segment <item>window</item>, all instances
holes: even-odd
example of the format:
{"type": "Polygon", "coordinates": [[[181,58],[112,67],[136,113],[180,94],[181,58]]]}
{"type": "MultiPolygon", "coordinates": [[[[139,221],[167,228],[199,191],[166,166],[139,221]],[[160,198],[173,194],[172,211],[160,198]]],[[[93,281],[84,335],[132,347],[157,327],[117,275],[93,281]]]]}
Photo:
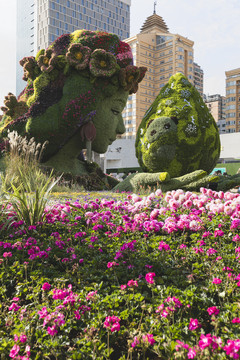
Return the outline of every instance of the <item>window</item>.
{"type": "Polygon", "coordinates": [[[51,2],[51,8],[54,9],[55,9],[55,3],[53,2],[51,2]]]}
{"type": "Polygon", "coordinates": [[[226,83],[226,87],[232,86],[236,85],[236,81],[231,81],[226,83]]]}
{"type": "Polygon", "coordinates": [[[67,7],[70,7],[70,1],[68,0],[67,3],[67,7]]]}
{"type": "Polygon", "coordinates": [[[65,23],[65,30],[68,30],[68,25],[69,24],[65,23]]]}

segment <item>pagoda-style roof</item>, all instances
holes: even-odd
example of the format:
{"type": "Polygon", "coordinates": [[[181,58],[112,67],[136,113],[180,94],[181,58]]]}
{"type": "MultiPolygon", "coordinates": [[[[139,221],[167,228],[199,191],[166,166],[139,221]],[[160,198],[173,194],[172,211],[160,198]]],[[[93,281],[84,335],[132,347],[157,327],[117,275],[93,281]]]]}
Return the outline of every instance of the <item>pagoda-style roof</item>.
{"type": "Polygon", "coordinates": [[[154,13],[154,14],[148,17],[143,25],[140,30],[140,32],[147,32],[152,28],[154,27],[158,27],[160,31],[165,32],[169,32],[168,28],[165,22],[162,17],[154,13]]]}

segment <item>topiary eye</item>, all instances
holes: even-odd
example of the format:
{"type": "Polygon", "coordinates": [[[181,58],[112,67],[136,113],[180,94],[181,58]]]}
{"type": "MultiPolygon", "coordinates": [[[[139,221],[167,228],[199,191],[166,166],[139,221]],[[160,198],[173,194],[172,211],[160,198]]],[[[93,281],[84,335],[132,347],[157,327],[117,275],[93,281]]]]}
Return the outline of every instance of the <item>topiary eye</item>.
{"type": "Polygon", "coordinates": [[[114,115],[118,115],[120,112],[118,110],[112,109],[111,110],[114,115]]]}
{"type": "Polygon", "coordinates": [[[164,128],[167,129],[171,128],[170,127],[170,125],[171,124],[168,123],[164,124],[164,128]]]}
{"type": "Polygon", "coordinates": [[[157,133],[156,130],[152,130],[150,135],[152,136],[157,133]]]}

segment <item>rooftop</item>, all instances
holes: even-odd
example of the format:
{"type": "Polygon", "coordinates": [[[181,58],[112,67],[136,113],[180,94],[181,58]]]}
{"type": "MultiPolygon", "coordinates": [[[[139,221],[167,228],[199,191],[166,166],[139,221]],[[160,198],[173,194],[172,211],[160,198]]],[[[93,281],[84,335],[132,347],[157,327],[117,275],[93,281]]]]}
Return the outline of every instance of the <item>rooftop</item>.
{"type": "Polygon", "coordinates": [[[154,14],[148,17],[145,22],[141,28],[140,32],[148,32],[151,28],[158,27],[160,31],[165,32],[163,33],[168,33],[169,31],[167,26],[165,22],[162,17],[158,15],[154,12],[154,14]]]}

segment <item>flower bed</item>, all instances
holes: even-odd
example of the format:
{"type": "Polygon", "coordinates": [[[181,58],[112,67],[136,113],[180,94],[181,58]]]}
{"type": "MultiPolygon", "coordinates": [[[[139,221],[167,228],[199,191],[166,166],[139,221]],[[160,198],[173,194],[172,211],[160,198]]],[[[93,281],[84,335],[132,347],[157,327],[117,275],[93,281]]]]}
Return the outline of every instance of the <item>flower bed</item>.
{"type": "MultiPolygon", "coordinates": [[[[131,193],[122,200],[107,198],[80,198],[74,201],[52,204],[45,209],[46,216],[44,222],[25,228],[23,221],[14,221],[8,231],[4,226],[6,213],[2,213],[0,252],[1,271],[0,280],[1,311],[0,316],[0,352],[3,358],[22,359],[159,359],[238,359],[240,354],[239,326],[240,322],[239,288],[240,284],[240,235],[240,194],[217,192],[201,188],[201,194],[196,194],[180,190],[169,192],[163,197],[160,190],[144,198],[131,193]]],[[[9,212],[7,222],[14,218],[14,213],[9,212]]]]}

